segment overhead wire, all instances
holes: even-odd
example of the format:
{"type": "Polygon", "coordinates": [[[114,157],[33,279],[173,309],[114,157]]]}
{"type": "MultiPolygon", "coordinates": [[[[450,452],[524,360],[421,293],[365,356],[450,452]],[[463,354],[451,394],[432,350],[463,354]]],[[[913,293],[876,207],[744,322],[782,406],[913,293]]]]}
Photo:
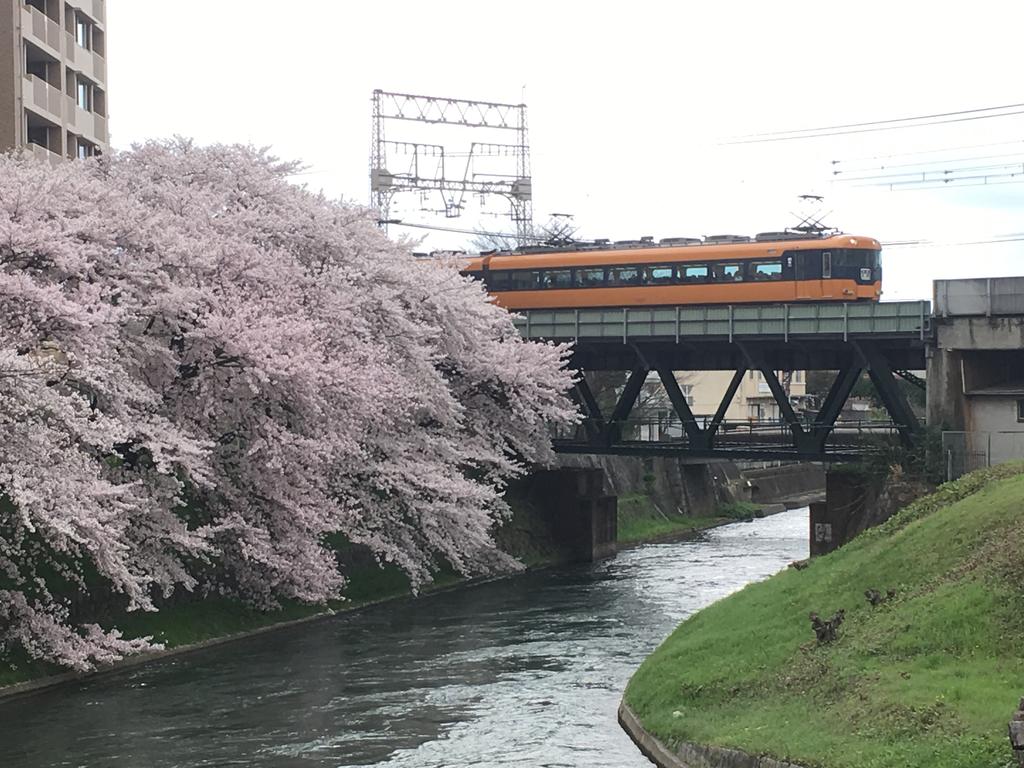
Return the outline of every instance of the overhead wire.
{"type": "Polygon", "coordinates": [[[1008,236],[1004,238],[998,238],[970,241],[946,242],[936,242],[928,240],[913,240],[889,242],[882,242],[881,245],[886,248],[901,247],[956,247],[977,245],[996,244],[1019,242],[1024,242],[1024,235],[1020,236],[1008,236]]]}
{"type": "Polygon", "coordinates": [[[995,142],[991,142],[979,144],[961,145],[950,147],[902,152],[898,152],[886,155],[880,155],[866,156],[836,160],[831,161],[833,165],[843,162],[857,162],[873,160],[882,160],[890,158],[906,157],[927,154],[934,154],[971,149],[978,149],[999,146],[1005,146],[1019,144],[1024,144],[1024,139],[1015,139],[1010,141],[995,142]]]}
{"type": "MultiPolygon", "coordinates": [[[[516,240],[520,237],[513,233],[507,233],[493,232],[461,228],[447,227],[443,226],[397,221],[382,222],[394,226],[406,227],[438,231],[501,238],[507,238],[511,240],[516,240]]],[[[527,239],[539,242],[545,241],[546,237],[536,236],[526,236],[527,239]]]]}
{"type": "Polygon", "coordinates": [[[804,137],[812,138],[824,135],[837,135],[878,130],[888,130],[909,127],[919,127],[971,120],[1013,115],[1022,112],[1006,110],[1021,110],[1024,106],[1024,102],[1005,105],[897,118],[796,129],[747,134],[736,137],[730,143],[755,143],[761,141],[783,140],[804,137]],[[995,112],[999,114],[980,114],[995,112]]]}
{"type": "MultiPolygon", "coordinates": [[[[809,129],[821,131],[816,133],[793,131],[778,133],[787,135],[765,134],[759,137],[743,138],[725,142],[728,145],[737,145],[776,142],[809,139],[901,129],[929,127],[977,120],[1024,115],[1024,109],[994,114],[974,114],[927,122],[886,124],[864,124],[869,127],[851,128],[847,130],[841,130],[809,129]]],[[[913,118],[904,118],[908,120],[913,118]]]]}
{"type": "Polygon", "coordinates": [[[1016,103],[1005,105],[915,116],[835,125],[801,129],[793,129],[742,135],[736,138],[756,138],[787,134],[816,132],[905,122],[965,115],[981,112],[989,112],[1024,107],[1024,103],[1016,103]]]}
{"type": "MultiPolygon", "coordinates": [[[[910,168],[935,165],[969,162],[979,160],[984,160],[1014,157],[1024,157],[1024,148],[1018,152],[960,158],[945,158],[907,163],[902,163],[837,170],[833,170],[834,176],[872,171],[886,171],[901,168],[910,168]]],[[[834,166],[840,161],[832,161],[834,166]]]]}
{"type": "MultiPolygon", "coordinates": [[[[1011,163],[993,164],[981,166],[970,166],[948,169],[905,171],[894,173],[852,177],[843,179],[837,179],[838,182],[858,186],[885,186],[889,183],[906,184],[936,182],[940,181],[949,182],[959,179],[974,179],[979,177],[970,177],[958,176],[954,174],[973,173],[980,171],[1001,171],[1006,169],[1019,168],[1020,172],[1024,172],[1024,160],[1011,163]],[[854,182],[863,182],[872,180],[873,184],[854,184],[854,182]],[[908,179],[904,177],[921,177],[908,179]]],[[[1007,174],[986,174],[995,177],[1007,174]]]]}
{"type": "MultiPolygon", "coordinates": [[[[944,189],[948,190],[953,189],[988,186],[999,186],[1024,183],[1024,178],[1008,181],[997,181],[993,182],[985,181],[975,181],[971,183],[963,184],[950,183],[946,184],[941,184],[933,183],[938,180],[930,180],[927,186],[903,186],[899,188],[891,188],[890,191],[897,192],[907,192],[931,190],[944,189]]],[[[859,185],[863,187],[874,186],[891,186],[893,185],[878,184],[874,185],[859,185]]],[[[992,177],[979,177],[982,178],[1000,178],[1000,176],[994,176],[992,177]]],[[[1012,176],[1021,174],[1011,174],[1012,176]]]]}

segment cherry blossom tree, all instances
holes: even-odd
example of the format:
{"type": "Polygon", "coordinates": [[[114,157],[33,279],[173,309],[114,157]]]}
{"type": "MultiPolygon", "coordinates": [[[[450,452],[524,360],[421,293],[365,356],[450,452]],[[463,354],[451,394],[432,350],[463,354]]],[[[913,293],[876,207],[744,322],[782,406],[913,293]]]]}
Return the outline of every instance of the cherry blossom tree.
{"type": "Polygon", "coordinates": [[[269,609],[285,598],[317,603],[344,595],[345,578],[327,541],[336,534],[369,547],[382,561],[398,563],[420,587],[443,561],[467,575],[516,566],[493,544],[492,531],[508,511],[501,498],[507,480],[550,458],[549,427],[576,418],[564,394],[571,384],[563,347],[522,341],[505,313],[450,262],[419,260],[378,232],[367,210],[322,198],[288,182],[297,167],[249,147],[201,147],[181,140],[143,145],[130,152],[53,169],[27,159],[0,157],[0,543],[0,642],[72,667],[84,668],[148,646],[86,619],[99,598],[133,610],[154,610],[177,590],[217,592],[269,609]]]}

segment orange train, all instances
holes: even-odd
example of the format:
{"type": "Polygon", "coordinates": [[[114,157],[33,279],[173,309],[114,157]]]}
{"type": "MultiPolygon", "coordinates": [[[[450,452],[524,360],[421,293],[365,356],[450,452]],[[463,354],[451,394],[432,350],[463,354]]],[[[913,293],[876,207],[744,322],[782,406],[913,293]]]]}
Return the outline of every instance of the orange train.
{"type": "Polygon", "coordinates": [[[878,301],[881,294],[881,245],[873,238],[840,234],[816,235],[784,232],[760,234],[756,237],[722,236],[703,238],[670,238],[656,243],[649,239],[554,248],[526,248],[519,252],[491,252],[472,258],[464,268],[464,273],[482,280],[499,305],[511,310],[542,308],[573,308],[827,301],[878,301]]]}

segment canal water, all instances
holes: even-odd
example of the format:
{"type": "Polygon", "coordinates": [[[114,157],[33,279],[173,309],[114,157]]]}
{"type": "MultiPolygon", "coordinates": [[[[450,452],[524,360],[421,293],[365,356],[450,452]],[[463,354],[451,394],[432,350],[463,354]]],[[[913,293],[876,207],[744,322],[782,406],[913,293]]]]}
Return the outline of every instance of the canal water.
{"type": "Polygon", "coordinates": [[[520,766],[524,768],[613,766],[619,768],[650,766],[616,724],[616,709],[624,687],[635,668],[685,617],[706,605],[807,555],[807,509],[712,530],[702,540],[640,546],[595,565],[537,571],[507,580],[390,604],[264,635],[0,704],[0,767],[13,768],[68,766],[95,768],[193,768],[197,766],[261,766],[281,768],[520,766]]]}

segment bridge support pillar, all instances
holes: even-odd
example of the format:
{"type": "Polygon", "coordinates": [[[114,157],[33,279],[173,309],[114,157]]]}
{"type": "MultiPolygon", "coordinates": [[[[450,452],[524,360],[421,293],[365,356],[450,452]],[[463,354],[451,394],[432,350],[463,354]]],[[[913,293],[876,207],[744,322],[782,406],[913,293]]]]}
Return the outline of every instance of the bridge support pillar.
{"type": "Polygon", "coordinates": [[[617,497],[604,493],[604,471],[599,468],[563,468],[538,473],[531,478],[537,498],[542,499],[544,511],[550,521],[552,534],[568,560],[575,562],[589,562],[613,556],[617,550],[617,497]]]}
{"type": "Polygon", "coordinates": [[[883,522],[888,515],[878,503],[882,488],[882,479],[860,471],[844,469],[826,471],[826,501],[810,503],[810,556],[826,554],[840,547],[868,528],[883,522]]]}

